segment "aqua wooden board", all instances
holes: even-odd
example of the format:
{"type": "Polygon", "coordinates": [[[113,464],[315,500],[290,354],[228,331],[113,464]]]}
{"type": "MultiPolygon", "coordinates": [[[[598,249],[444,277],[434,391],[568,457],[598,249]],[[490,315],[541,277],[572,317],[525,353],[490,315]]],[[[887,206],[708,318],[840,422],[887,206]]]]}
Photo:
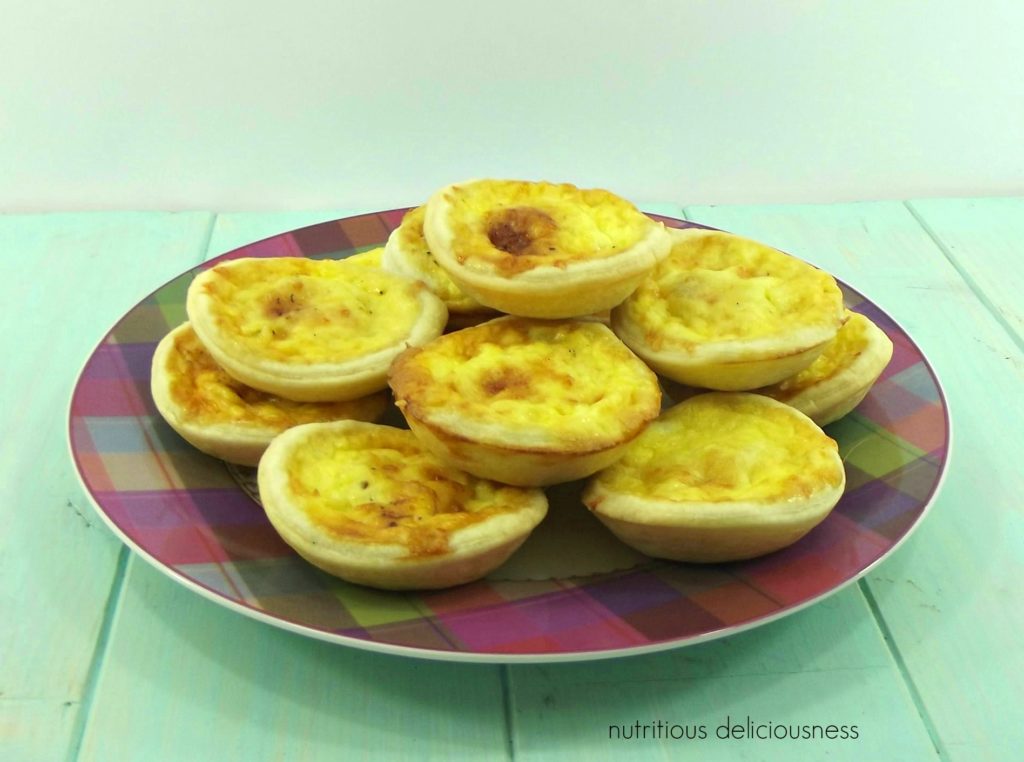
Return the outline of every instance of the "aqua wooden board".
{"type": "Polygon", "coordinates": [[[3,403],[0,410],[0,502],[5,530],[0,534],[0,591],[4,620],[0,651],[0,757],[13,760],[62,759],[74,745],[88,709],[92,681],[102,668],[102,649],[111,598],[116,595],[126,551],[99,522],[79,484],[67,451],[67,414],[72,386],[85,359],[116,318],[145,293],[199,259],[213,218],[210,214],[108,213],[0,216],[0,274],[6,294],[0,305],[2,357],[15,359],[2,365],[3,403]]]}

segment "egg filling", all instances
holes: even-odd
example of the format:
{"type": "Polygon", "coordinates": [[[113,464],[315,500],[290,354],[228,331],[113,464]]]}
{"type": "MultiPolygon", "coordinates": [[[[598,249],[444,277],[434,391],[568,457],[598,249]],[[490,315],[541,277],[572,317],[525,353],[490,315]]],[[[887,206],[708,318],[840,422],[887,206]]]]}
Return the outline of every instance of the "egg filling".
{"type": "Polygon", "coordinates": [[[850,365],[854,359],[868,348],[869,340],[869,324],[866,317],[850,311],[848,319],[835,337],[809,367],[795,375],[761,391],[779,400],[784,401],[815,385],[833,378],[837,373],[850,365]]]}
{"type": "Polygon", "coordinates": [[[362,542],[404,545],[410,556],[428,556],[447,553],[451,533],[498,514],[519,511],[531,503],[534,493],[475,478],[448,466],[423,450],[409,431],[378,426],[349,432],[342,437],[323,431],[305,438],[289,455],[286,465],[289,491],[313,523],[335,537],[362,542]]]}
{"type": "Polygon", "coordinates": [[[810,421],[782,406],[767,406],[757,396],[741,394],[706,394],[691,398],[666,412],[636,439],[618,462],[596,477],[607,491],[673,502],[737,502],[770,503],[786,499],[808,497],[821,490],[842,483],[844,475],[836,460],[837,444],[810,421]]]}
{"type": "Polygon", "coordinates": [[[671,252],[621,307],[627,318],[643,329],[645,342],[655,350],[670,346],[691,348],[701,343],[756,339],[778,335],[809,326],[838,327],[842,310],[842,294],[832,276],[797,259],[764,245],[724,233],[677,238],[671,252]]]}
{"type": "Polygon", "coordinates": [[[169,390],[172,401],[177,404],[183,420],[201,425],[232,423],[281,430],[304,423],[351,418],[370,419],[383,411],[386,397],[382,394],[348,402],[311,403],[286,400],[249,387],[233,379],[219,367],[200,342],[190,326],[175,334],[172,350],[167,356],[166,369],[170,378],[169,390]]]}
{"type": "Polygon", "coordinates": [[[607,191],[598,189],[586,190],[563,184],[490,180],[455,186],[450,192],[453,255],[458,262],[470,267],[480,267],[511,275],[543,266],[562,268],[575,261],[607,258],[620,253],[643,239],[654,223],[636,209],[634,205],[607,191]]]}
{"type": "Polygon", "coordinates": [[[343,261],[351,265],[358,265],[371,268],[381,269],[384,250],[384,247],[376,247],[346,257],[343,261]]]}
{"type": "Polygon", "coordinates": [[[397,372],[398,383],[391,383],[400,401],[416,417],[431,422],[455,418],[473,422],[474,430],[484,442],[492,432],[495,439],[504,441],[517,433],[530,433],[529,441],[573,442],[595,450],[626,437],[657,415],[661,398],[655,375],[600,323],[581,321],[552,322],[515,318],[504,318],[442,337],[411,356],[397,372]]]}
{"type": "Polygon", "coordinates": [[[316,260],[289,257],[276,259],[253,259],[231,267],[215,268],[203,288],[212,301],[211,308],[216,326],[236,344],[265,359],[292,364],[338,363],[391,347],[409,334],[422,308],[415,294],[422,285],[376,269],[333,260],[316,260]]]}

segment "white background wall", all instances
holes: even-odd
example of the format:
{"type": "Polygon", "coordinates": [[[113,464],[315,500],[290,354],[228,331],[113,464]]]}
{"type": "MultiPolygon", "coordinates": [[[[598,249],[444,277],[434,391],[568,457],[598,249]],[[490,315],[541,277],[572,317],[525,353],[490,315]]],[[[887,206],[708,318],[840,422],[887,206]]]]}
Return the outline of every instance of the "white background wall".
{"type": "Polygon", "coordinates": [[[0,209],[271,209],[415,204],[441,184],[478,175],[561,180],[610,188],[638,202],[717,203],[812,201],[979,195],[1024,195],[1024,81],[1018,71],[1024,48],[1024,0],[679,1],[532,0],[397,2],[214,0],[6,0],[0,23],[0,209]]]}

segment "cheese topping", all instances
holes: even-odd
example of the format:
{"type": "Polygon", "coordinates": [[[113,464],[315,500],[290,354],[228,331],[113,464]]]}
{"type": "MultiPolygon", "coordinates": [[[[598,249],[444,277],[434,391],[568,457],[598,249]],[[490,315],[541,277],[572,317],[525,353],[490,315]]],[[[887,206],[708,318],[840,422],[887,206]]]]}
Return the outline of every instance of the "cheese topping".
{"type": "Polygon", "coordinates": [[[386,402],[385,395],[379,394],[349,402],[314,403],[285,400],[247,386],[233,379],[219,367],[200,342],[191,327],[187,325],[175,335],[171,352],[167,355],[166,370],[169,375],[170,396],[178,407],[184,421],[202,425],[235,424],[279,430],[305,423],[347,419],[369,420],[382,413],[386,402]]]}
{"type": "Polygon", "coordinates": [[[514,274],[542,266],[565,267],[573,261],[605,258],[617,255],[641,240],[655,224],[627,201],[605,190],[583,190],[571,185],[517,181],[484,180],[453,187],[446,196],[451,205],[450,222],[453,232],[453,254],[460,263],[494,269],[506,274],[514,274]]]}
{"type": "Polygon", "coordinates": [[[859,355],[867,349],[869,342],[868,332],[870,323],[866,317],[856,313],[848,312],[848,319],[836,336],[809,367],[792,377],[760,391],[780,400],[787,400],[810,387],[830,379],[853,363],[859,355]]]}
{"type": "Polygon", "coordinates": [[[622,458],[597,477],[609,491],[674,502],[775,502],[795,498],[805,498],[825,488],[838,486],[844,478],[841,462],[837,460],[838,445],[818,427],[790,409],[758,395],[712,393],[690,398],[667,411],[628,446],[622,458]]]}
{"type": "Polygon", "coordinates": [[[313,523],[332,534],[348,540],[404,545],[412,557],[446,553],[451,533],[495,515],[524,509],[532,502],[534,491],[519,489],[476,478],[443,464],[440,460],[422,450],[411,431],[380,426],[370,426],[345,432],[319,431],[304,438],[300,446],[291,449],[286,464],[289,491],[313,523]]]}
{"type": "Polygon", "coordinates": [[[495,425],[515,431],[543,431],[548,439],[598,445],[607,440],[620,440],[656,416],[660,406],[660,392],[655,375],[604,326],[596,322],[576,321],[553,322],[514,318],[504,318],[444,336],[400,359],[392,383],[398,397],[413,410],[416,417],[429,422],[450,414],[483,426],[495,425]]]}
{"type": "Polygon", "coordinates": [[[381,269],[384,247],[376,247],[347,257],[343,260],[349,264],[354,264],[371,268],[381,269]]]}
{"type": "Polygon", "coordinates": [[[422,284],[372,268],[334,260],[314,260],[296,257],[237,260],[213,268],[203,287],[211,302],[211,309],[216,326],[245,350],[268,360],[309,365],[340,362],[372,353],[394,345],[408,335],[420,312],[418,294],[422,284]]]}
{"type": "Polygon", "coordinates": [[[723,233],[676,239],[671,252],[623,305],[629,318],[645,331],[645,339],[652,348],[658,349],[667,345],[688,346],[711,341],[746,340],[778,335],[808,327],[839,328],[842,314],[842,294],[832,276],[782,252],[752,241],[723,233]]]}

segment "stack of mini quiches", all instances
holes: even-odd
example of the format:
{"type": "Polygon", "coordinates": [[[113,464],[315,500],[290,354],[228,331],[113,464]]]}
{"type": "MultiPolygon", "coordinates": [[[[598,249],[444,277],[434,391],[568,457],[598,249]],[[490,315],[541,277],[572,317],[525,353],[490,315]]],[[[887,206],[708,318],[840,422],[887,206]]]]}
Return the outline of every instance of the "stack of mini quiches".
{"type": "MultiPolygon", "coordinates": [[[[198,276],[188,296],[189,316],[199,343],[224,376],[280,396],[329,404],[378,391],[386,382],[411,432],[364,422],[375,417],[336,410],[305,421],[290,419],[259,462],[260,497],[268,516],[283,538],[312,563],[348,581],[384,588],[437,588],[477,579],[495,569],[521,544],[547,513],[544,486],[587,478],[582,501],[619,538],[648,555],[690,562],[732,561],[771,552],[797,540],[829,514],[845,488],[845,477],[836,444],[819,427],[856,406],[887,363],[892,348],[882,331],[843,308],[841,293],[831,276],[764,245],[716,231],[667,229],[610,192],[526,181],[476,180],[444,187],[406,217],[357,278],[350,262],[315,265],[346,269],[344,294],[296,284],[296,260],[285,266],[278,286],[225,263],[198,276]],[[680,402],[662,412],[662,385],[680,402]],[[312,311],[301,294],[324,296],[323,306],[312,311]]],[[[168,349],[154,360],[154,394],[163,415],[197,446],[225,458],[184,425],[156,380],[168,349]]]]}
{"type": "Polygon", "coordinates": [[[829,274],[762,244],[717,230],[673,230],[672,252],[631,295],[612,311],[611,324],[617,335],[661,375],[677,403],[635,441],[622,459],[588,483],[583,499],[589,508],[623,541],[651,556],[694,562],[732,561],[755,557],[792,544],[826,517],[844,492],[845,474],[836,443],[819,428],[851,410],[865,395],[891,358],[892,346],[886,335],[865,318],[844,309],[840,288],[829,274]]]}
{"type": "MultiPolygon", "coordinates": [[[[310,340],[309,314],[322,312],[323,295],[340,276],[364,265],[375,269],[379,263],[379,251],[349,259],[343,269],[332,263],[320,264],[298,259],[249,259],[224,262],[201,273],[191,284],[187,299],[188,321],[174,329],[159,342],[152,361],[151,392],[158,411],[177,432],[201,451],[235,464],[255,466],[272,439],[287,428],[304,423],[339,419],[376,420],[387,407],[384,376],[386,361],[376,382],[356,384],[350,392],[322,372],[322,346],[313,353],[301,352],[301,342],[310,340]]],[[[345,380],[344,368],[332,369],[336,378],[345,380]]],[[[427,331],[424,341],[437,333],[427,331]]]]}
{"type": "Polygon", "coordinates": [[[670,255],[612,314],[612,327],[623,340],[673,385],[674,397],[687,397],[700,388],[724,391],[756,391],[786,402],[824,425],[846,413],[861,400],[891,358],[892,346],[886,335],[865,317],[844,309],[841,292],[832,276],[784,253],[748,239],[711,229],[672,230],[673,245],[670,255]]]}

